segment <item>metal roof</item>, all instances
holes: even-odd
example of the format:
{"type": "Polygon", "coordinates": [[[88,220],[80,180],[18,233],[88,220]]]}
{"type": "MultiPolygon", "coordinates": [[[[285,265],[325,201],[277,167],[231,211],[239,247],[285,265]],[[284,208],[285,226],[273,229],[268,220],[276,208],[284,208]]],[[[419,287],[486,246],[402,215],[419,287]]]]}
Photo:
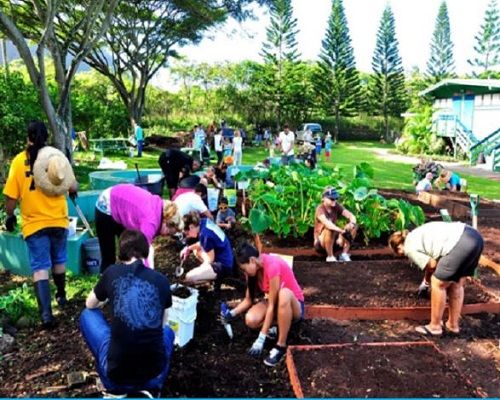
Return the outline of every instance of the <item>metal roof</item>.
{"type": "Polygon", "coordinates": [[[450,98],[456,95],[465,94],[473,94],[477,95],[495,93],[500,93],[500,79],[446,79],[418,93],[422,96],[429,95],[435,98],[450,98]]]}

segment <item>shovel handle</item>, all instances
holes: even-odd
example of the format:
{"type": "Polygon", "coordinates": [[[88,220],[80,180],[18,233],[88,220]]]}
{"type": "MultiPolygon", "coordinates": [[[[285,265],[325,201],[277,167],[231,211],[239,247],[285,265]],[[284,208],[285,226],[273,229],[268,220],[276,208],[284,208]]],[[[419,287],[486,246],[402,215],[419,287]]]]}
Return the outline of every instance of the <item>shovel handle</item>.
{"type": "Polygon", "coordinates": [[[138,163],[135,163],[136,172],[137,172],[138,181],[140,182],[141,180],[140,171],[139,173],[138,163]]]}

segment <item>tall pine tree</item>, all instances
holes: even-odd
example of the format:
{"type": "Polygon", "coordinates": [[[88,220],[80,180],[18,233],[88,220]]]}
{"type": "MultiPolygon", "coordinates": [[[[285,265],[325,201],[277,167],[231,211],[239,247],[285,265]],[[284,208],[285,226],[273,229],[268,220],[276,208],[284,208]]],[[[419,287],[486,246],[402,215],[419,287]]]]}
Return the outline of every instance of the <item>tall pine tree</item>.
{"type": "Polygon", "coordinates": [[[322,47],[318,64],[319,69],[315,77],[315,82],[324,110],[329,114],[333,113],[335,117],[334,140],[337,142],[341,116],[348,116],[357,110],[360,96],[360,85],[358,73],[356,69],[354,56],[346,17],[342,0],[332,0],[332,6],[325,37],[322,42],[322,47]]]}
{"type": "Polygon", "coordinates": [[[475,37],[476,45],[473,47],[477,55],[474,59],[469,59],[468,62],[472,67],[476,67],[480,72],[480,76],[488,77],[490,70],[494,69],[500,65],[500,18],[499,11],[496,0],[491,0],[485,13],[484,21],[480,28],[479,32],[475,37]]]}
{"type": "MultiPolygon", "coordinates": [[[[297,23],[297,19],[293,17],[293,9],[291,4],[291,0],[272,0],[270,7],[270,24],[266,30],[266,42],[263,44],[262,53],[265,63],[265,73],[267,90],[266,97],[270,98],[274,104],[277,118],[277,127],[280,128],[282,120],[283,111],[288,102],[286,91],[286,83],[288,75],[293,75],[294,66],[300,56],[297,46],[296,36],[298,32],[297,23]]],[[[293,92],[290,97],[296,97],[293,92]]]]}
{"type": "Polygon", "coordinates": [[[443,1],[440,6],[436,21],[430,48],[430,57],[427,64],[427,75],[433,83],[437,82],[443,79],[455,76],[454,71],[453,44],[450,35],[450,25],[447,6],[444,0],[443,1]]]}
{"type": "Polygon", "coordinates": [[[385,139],[390,141],[389,120],[389,116],[399,117],[402,112],[406,110],[407,104],[407,95],[405,89],[405,79],[395,31],[395,19],[391,8],[388,4],[383,12],[377,35],[376,45],[372,61],[372,66],[374,73],[370,87],[370,93],[373,109],[380,115],[384,116],[385,139]]]}

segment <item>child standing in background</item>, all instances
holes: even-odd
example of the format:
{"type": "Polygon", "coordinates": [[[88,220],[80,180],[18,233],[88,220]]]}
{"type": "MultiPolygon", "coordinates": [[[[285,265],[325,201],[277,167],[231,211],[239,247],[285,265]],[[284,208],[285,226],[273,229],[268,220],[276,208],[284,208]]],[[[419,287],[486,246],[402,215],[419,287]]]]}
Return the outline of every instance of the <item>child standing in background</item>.
{"type": "Polygon", "coordinates": [[[316,147],[316,154],[318,157],[321,153],[322,145],[322,141],[320,135],[318,135],[317,134],[315,143],[316,147]]]}
{"type": "Polygon", "coordinates": [[[325,157],[326,161],[330,161],[331,152],[332,144],[331,134],[328,132],[326,136],[325,143],[325,157]]]}
{"type": "Polygon", "coordinates": [[[223,157],[231,156],[232,154],[232,144],[229,138],[225,137],[227,138],[224,138],[223,152],[223,157]]]}
{"type": "Polygon", "coordinates": [[[216,223],[221,229],[228,230],[232,228],[236,222],[235,215],[234,211],[228,206],[228,200],[226,197],[222,197],[220,201],[218,206],[218,210],[216,218],[216,223]]]}
{"type": "Polygon", "coordinates": [[[236,130],[234,134],[233,143],[233,152],[234,164],[235,166],[243,164],[242,163],[242,147],[243,139],[241,136],[240,130],[236,130]]]}

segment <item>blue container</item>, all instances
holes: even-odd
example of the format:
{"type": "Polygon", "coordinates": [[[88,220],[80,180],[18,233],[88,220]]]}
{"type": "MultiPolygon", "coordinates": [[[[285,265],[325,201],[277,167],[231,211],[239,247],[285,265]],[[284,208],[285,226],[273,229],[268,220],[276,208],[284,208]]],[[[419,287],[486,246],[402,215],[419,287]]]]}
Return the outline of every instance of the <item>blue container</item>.
{"type": "MultiPolygon", "coordinates": [[[[28,276],[32,275],[26,243],[20,233],[0,232],[0,266],[8,270],[14,274],[28,276]]],[[[66,269],[76,275],[82,274],[82,243],[90,237],[86,229],[83,231],[78,231],[75,235],[68,238],[67,249],[68,259],[66,265],[66,269]]]]}
{"type": "MultiPolygon", "coordinates": [[[[134,184],[138,178],[136,170],[109,170],[107,171],[96,171],[89,174],[91,188],[95,190],[103,190],[121,183],[129,183],[134,184]]],[[[146,169],[140,171],[141,179],[145,176],[153,175],[157,179],[163,175],[161,169],[146,169]]]]}
{"type": "MultiPolygon", "coordinates": [[[[90,191],[86,191],[78,192],[78,196],[76,200],[77,203],[86,218],[88,222],[93,222],[95,218],[95,205],[97,201],[98,197],[102,191],[100,190],[92,190],[90,191]]],[[[70,216],[74,216],[79,217],[79,216],[71,200],[67,197],[68,208],[68,212],[70,216]]]]}
{"type": "Polygon", "coordinates": [[[84,260],[84,264],[88,272],[92,274],[99,274],[101,266],[102,261],[99,243],[97,238],[91,238],[83,241],[83,248],[84,250],[83,254],[84,260]]]}

